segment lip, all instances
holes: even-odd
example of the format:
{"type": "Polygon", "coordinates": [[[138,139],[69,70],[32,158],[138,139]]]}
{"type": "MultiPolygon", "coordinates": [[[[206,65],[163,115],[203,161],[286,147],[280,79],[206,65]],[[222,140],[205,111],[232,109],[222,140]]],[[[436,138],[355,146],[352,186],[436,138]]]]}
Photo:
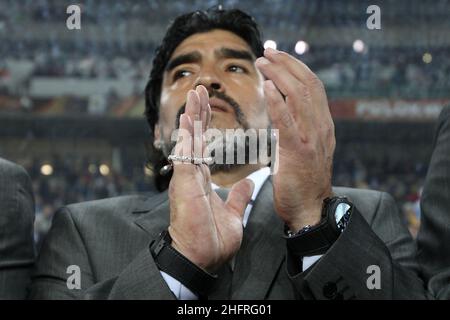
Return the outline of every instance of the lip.
{"type": "Polygon", "coordinates": [[[211,111],[222,112],[231,112],[232,110],[230,106],[224,101],[216,98],[212,98],[209,100],[210,108],[211,106],[211,111]]]}

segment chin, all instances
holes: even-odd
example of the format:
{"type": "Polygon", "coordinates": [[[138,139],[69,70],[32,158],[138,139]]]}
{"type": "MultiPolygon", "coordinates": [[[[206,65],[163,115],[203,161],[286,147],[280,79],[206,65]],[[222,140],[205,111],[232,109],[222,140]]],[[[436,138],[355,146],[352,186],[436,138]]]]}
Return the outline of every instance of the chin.
{"type": "Polygon", "coordinates": [[[209,167],[211,174],[213,174],[221,172],[230,172],[242,166],[245,166],[245,164],[212,164],[214,165],[210,165],[209,167]]]}
{"type": "Polygon", "coordinates": [[[210,127],[212,128],[223,129],[232,129],[236,127],[236,122],[234,118],[224,113],[213,113],[211,117],[210,127]]]}

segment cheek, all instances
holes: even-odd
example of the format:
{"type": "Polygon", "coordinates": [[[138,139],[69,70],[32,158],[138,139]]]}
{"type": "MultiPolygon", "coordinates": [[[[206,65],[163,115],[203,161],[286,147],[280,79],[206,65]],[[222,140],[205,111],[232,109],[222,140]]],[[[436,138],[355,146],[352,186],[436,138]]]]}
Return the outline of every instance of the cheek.
{"type": "Polygon", "coordinates": [[[170,139],[172,132],[175,128],[175,122],[177,113],[180,107],[185,101],[180,97],[170,90],[163,90],[161,93],[160,104],[159,123],[161,127],[162,132],[164,140],[170,139]]]}
{"type": "Polygon", "coordinates": [[[266,128],[268,125],[268,117],[267,113],[263,87],[259,86],[257,87],[253,87],[248,89],[252,94],[244,95],[243,105],[249,106],[248,113],[249,122],[251,122],[254,127],[261,128],[266,128]]]}

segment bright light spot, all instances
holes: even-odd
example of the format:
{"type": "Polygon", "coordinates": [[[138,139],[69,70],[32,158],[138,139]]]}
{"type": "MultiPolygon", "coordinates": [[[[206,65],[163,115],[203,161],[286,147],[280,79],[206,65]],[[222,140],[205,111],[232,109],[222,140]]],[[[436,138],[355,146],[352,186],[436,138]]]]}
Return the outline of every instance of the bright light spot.
{"type": "Polygon", "coordinates": [[[423,56],[422,59],[424,63],[428,64],[432,62],[432,55],[430,53],[426,52],[423,56]]]}
{"type": "Polygon", "coordinates": [[[153,170],[150,168],[146,166],[144,166],[144,174],[147,176],[153,176],[153,170]]]}
{"type": "Polygon", "coordinates": [[[52,174],[53,172],[53,167],[49,164],[45,164],[41,166],[41,174],[48,176],[52,174]]]}
{"type": "Polygon", "coordinates": [[[101,166],[100,164],[99,170],[101,174],[101,175],[106,176],[110,173],[110,169],[107,164],[102,164],[101,166]]]}
{"type": "Polygon", "coordinates": [[[264,47],[265,49],[269,48],[276,49],[277,47],[277,43],[275,41],[271,40],[267,40],[266,42],[265,40],[264,47]]]}
{"type": "Polygon", "coordinates": [[[299,55],[301,55],[307,52],[309,48],[309,44],[304,41],[298,41],[295,46],[295,52],[299,55]]]}
{"type": "Polygon", "coordinates": [[[96,173],[97,171],[97,166],[94,164],[90,164],[88,167],[88,171],[92,174],[96,173]]]}
{"type": "Polygon", "coordinates": [[[353,46],[353,50],[356,52],[360,53],[364,51],[365,47],[365,45],[363,41],[358,39],[354,41],[353,46]]]}

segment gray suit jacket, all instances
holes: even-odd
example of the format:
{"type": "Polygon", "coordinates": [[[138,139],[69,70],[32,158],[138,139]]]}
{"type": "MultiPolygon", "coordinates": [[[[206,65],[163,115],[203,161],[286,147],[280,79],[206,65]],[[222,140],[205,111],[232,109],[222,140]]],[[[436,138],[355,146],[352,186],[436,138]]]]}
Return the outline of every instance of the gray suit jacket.
{"type": "Polygon", "coordinates": [[[24,299],[26,296],[26,287],[29,285],[31,268],[34,262],[34,244],[33,237],[34,203],[30,179],[28,175],[22,167],[0,158],[0,299],[24,299]]]}
{"type": "Polygon", "coordinates": [[[428,281],[429,290],[435,297],[450,299],[450,106],[444,108],[439,118],[434,144],[434,149],[426,179],[421,200],[421,226],[418,235],[419,261],[423,269],[424,276],[428,281]]]}
{"type": "MultiPolygon", "coordinates": [[[[393,199],[385,193],[336,187],[333,192],[350,197],[361,212],[353,214],[347,228],[325,255],[306,272],[289,277],[286,267],[286,244],[282,237],[284,224],[273,211],[273,184],[269,178],[263,186],[255,202],[252,213],[244,232],[243,242],[237,256],[230,291],[224,294],[211,294],[214,299],[307,299],[350,298],[367,299],[422,298],[427,296],[424,285],[417,275],[418,266],[415,260],[416,250],[414,242],[401,220],[393,199]],[[367,288],[367,280],[371,275],[366,272],[370,265],[379,265],[381,290],[367,288]]],[[[167,192],[150,196],[126,196],[71,205],[61,209],[55,216],[52,228],[43,244],[33,277],[30,298],[37,299],[171,299],[175,298],[162,277],[149,251],[149,243],[169,224],[169,206],[167,192]],[[69,290],[66,283],[68,277],[67,268],[71,265],[78,265],[81,271],[81,290],[69,290]]]]}

